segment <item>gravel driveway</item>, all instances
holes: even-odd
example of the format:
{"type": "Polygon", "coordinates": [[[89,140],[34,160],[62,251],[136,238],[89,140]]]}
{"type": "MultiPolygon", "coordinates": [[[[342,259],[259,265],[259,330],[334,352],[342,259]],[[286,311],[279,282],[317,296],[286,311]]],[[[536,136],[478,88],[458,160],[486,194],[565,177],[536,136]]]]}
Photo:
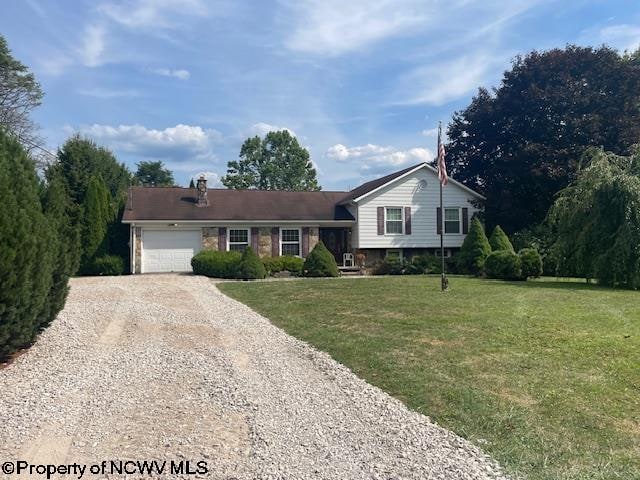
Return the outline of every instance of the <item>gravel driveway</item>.
{"type": "MultiPolygon", "coordinates": [[[[31,463],[90,464],[108,460],[206,461],[208,473],[196,475],[165,474],[152,478],[279,479],[502,479],[498,466],[474,446],[428,420],[357,377],[329,357],[284,333],[247,307],[221,294],[209,279],[184,275],[152,275],[123,277],[74,279],[66,308],[33,348],[0,371],[0,462],[20,458],[31,463]]],[[[88,470],[82,478],[118,478],[122,476],[89,475],[88,470]]],[[[70,475],[55,478],[78,478],[70,475]]]]}

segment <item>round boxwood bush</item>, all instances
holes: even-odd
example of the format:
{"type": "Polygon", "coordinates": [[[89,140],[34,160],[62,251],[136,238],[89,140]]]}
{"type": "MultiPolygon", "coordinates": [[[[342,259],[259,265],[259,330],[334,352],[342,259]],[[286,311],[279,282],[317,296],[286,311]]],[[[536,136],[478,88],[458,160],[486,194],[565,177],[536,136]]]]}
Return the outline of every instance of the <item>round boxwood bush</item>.
{"type": "Polygon", "coordinates": [[[541,276],[543,272],[543,264],[541,256],[535,248],[524,248],[520,250],[519,255],[521,261],[522,277],[525,278],[531,277],[536,278],[541,276]]]}
{"type": "Polygon", "coordinates": [[[125,274],[125,267],[123,258],[113,255],[105,255],[92,259],[87,269],[91,275],[110,276],[115,276],[125,274]]]}
{"type": "Polygon", "coordinates": [[[493,251],[508,250],[512,252],[515,252],[514,248],[508,237],[499,225],[496,225],[489,239],[489,243],[493,251]]]}
{"type": "Polygon", "coordinates": [[[261,260],[250,246],[245,249],[242,255],[237,272],[237,278],[246,279],[262,279],[266,277],[266,270],[261,260]]]}
{"type": "Polygon", "coordinates": [[[303,266],[303,275],[309,277],[335,277],[339,276],[339,271],[334,256],[325,246],[322,241],[319,241],[307,257],[303,266]]]}
{"type": "Polygon", "coordinates": [[[508,280],[516,280],[522,278],[522,271],[520,257],[512,251],[506,250],[499,250],[491,253],[487,258],[485,262],[485,271],[488,277],[492,278],[508,280]]]}
{"type": "Polygon", "coordinates": [[[204,250],[193,256],[191,262],[192,268],[194,274],[217,278],[236,278],[240,261],[242,256],[240,252],[234,251],[218,251],[204,250]]]}

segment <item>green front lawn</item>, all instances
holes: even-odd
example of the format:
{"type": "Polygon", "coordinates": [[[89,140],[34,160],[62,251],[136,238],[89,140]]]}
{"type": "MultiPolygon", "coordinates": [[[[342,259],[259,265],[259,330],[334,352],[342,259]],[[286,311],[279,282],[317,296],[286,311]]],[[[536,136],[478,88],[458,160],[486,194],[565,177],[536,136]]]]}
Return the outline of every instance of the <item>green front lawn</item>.
{"type": "Polygon", "coordinates": [[[220,290],[256,309],[286,331],[328,353],[362,377],[439,423],[481,446],[511,471],[532,479],[640,479],[640,293],[567,282],[505,282],[454,277],[446,294],[439,292],[439,277],[416,276],[349,279],[333,279],[220,284],[220,290]]]}

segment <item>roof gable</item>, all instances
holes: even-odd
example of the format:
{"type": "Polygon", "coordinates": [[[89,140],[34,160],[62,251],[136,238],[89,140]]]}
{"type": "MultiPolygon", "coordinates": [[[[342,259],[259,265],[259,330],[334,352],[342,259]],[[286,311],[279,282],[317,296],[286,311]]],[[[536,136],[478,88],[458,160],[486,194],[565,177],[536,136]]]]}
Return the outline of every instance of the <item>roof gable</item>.
{"type": "MultiPolygon", "coordinates": [[[[414,172],[424,168],[437,176],[438,172],[437,169],[423,161],[423,163],[407,168],[386,176],[366,183],[354,189],[343,199],[341,203],[355,202],[356,203],[380,190],[385,187],[397,182],[414,172]]],[[[456,186],[462,189],[468,193],[482,200],[487,199],[483,196],[461,183],[449,177],[448,183],[456,186]]]]}

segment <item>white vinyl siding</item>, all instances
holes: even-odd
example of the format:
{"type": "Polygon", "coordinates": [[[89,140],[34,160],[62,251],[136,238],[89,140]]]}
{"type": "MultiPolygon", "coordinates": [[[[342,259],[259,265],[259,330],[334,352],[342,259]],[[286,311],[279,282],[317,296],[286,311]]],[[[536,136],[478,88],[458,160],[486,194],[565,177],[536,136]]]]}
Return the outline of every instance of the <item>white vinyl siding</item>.
{"type": "MultiPolygon", "coordinates": [[[[436,174],[424,168],[417,171],[363,199],[358,203],[357,214],[357,236],[352,238],[352,248],[383,248],[387,249],[408,248],[436,248],[440,246],[440,237],[437,232],[437,208],[439,204],[439,186],[436,174]],[[377,207],[403,206],[411,207],[411,235],[377,235],[377,207]],[[423,186],[419,187],[422,179],[423,186]]],[[[462,208],[468,208],[468,216],[470,220],[476,210],[469,200],[476,200],[476,197],[450,182],[443,190],[443,202],[446,207],[455,207],[460,209],[460,222],[462,208]]],[[[460,234],[445,234],[444,239],[445,247],[456,248],[461,246],[465,236],[460,223],[460,234]]]]}

